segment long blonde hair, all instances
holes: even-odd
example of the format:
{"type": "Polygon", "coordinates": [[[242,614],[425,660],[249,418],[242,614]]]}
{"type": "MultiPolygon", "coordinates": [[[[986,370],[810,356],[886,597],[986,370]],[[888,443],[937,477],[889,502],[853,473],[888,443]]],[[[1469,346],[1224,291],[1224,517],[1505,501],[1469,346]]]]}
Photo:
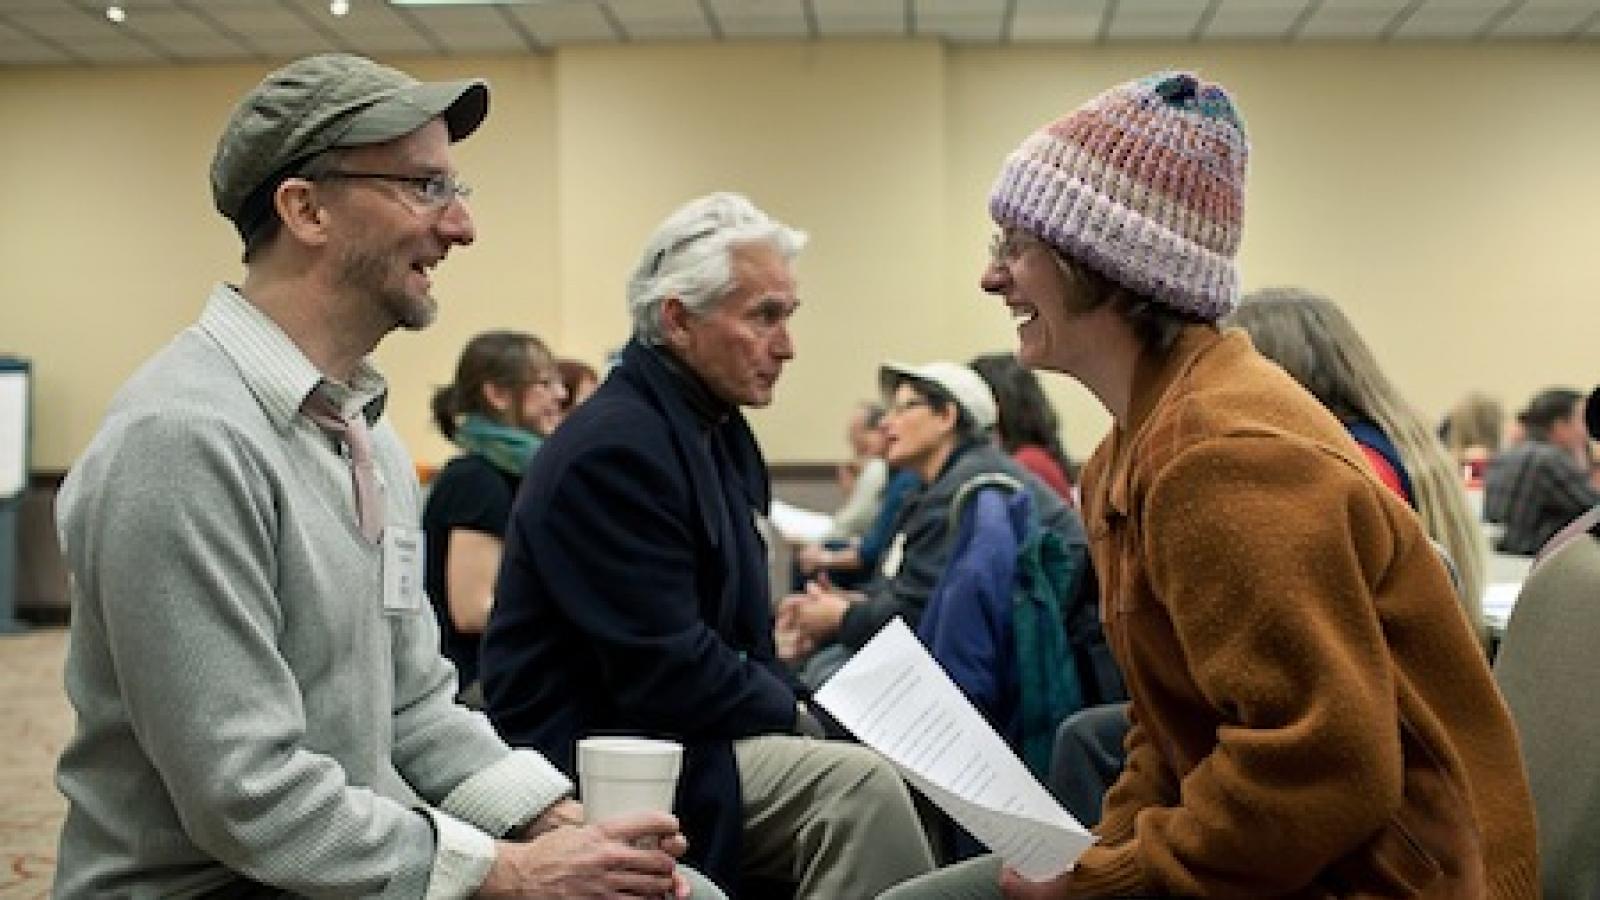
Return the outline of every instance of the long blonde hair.
{"type": "Polygon", "coordinates": [[[1368,420],[1377,426],[1394,444],[1411,485],[1413,503],[1427,534],[1443,546],[1457,570],[1460,600],[1480,640],[1488,637],[1481,600],[1486,578],[1486,544],[1481,530],[1468,508],[1459,469],[1432,430],[1383,373],[1371,351],[1347,318],[1331,300],[1297,288],[1271,288],[1249,294],[1229,321],[1247,331],[1259,352],[1276,362],[1341,420],[1368,420]]]}

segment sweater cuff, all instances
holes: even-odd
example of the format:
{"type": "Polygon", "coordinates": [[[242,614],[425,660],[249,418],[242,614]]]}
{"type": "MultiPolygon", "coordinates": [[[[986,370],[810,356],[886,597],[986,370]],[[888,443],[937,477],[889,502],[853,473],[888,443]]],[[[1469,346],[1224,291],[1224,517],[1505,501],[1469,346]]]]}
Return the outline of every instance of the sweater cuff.
{"type": "Polygon", "coordinates": [[[1100,844],[1107,846],[1119,845],[1131,840],[1134,834],[1135,810],[1123,813],[1122,808],[1105,810],[1101,819],[1091,830],[1099,839],[1100,844]]]}
{"type": "Polygon", "coordinates": [[[435,835],[435,853],[424,896],[425,900],[453,900],[472,896],[483,883],[493,864],[496,852],[495,840],[481,831],[441,811],[424,808],[433,826],[435,835]]]}
{"type": "Polygon", "coordinates": [[[440,804],[440,809],[475,826],[490,835],[504,836],[514,828],[534,818],[559,800],[573,792],[573,783],[538,753],[527,750],[514,750],[502,759],[457,785],[440,804]]]}
{"type": "Polygon", "coordinates": [[[1090,846],[1078,861],[1069,880],[1071,897],[1096,897],[1158,894],[1143,878],[1135,851],[1138,841],[1130,841],[1117,846],[1090,846]]]}

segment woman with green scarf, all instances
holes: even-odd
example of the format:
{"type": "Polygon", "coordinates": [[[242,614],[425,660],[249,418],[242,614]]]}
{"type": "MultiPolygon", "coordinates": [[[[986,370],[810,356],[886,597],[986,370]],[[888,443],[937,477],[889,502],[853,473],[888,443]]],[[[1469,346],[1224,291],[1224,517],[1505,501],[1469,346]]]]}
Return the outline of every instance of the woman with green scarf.
{"type": "Polygon", "coordinates": [[[565,392],[551,352],[536,336],[499,329],[472,337],[462,352],[453,383],[437,391],[431,408],[439,430],[465,452],[448,462],[431,483],[422,519],[426,542],[425,586],[439,620],[443,652],[457,667],[463,699],[477,697],[479,639],[486,626],[510,508],[525,469],[544,439],[559,421],[565,392]]]}

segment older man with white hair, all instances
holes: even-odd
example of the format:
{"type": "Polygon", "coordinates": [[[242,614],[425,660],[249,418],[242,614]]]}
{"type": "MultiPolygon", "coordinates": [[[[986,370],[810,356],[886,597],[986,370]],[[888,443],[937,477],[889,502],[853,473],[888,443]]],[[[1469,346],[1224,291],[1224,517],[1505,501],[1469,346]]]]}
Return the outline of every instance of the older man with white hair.
{"type": "Polygon", "coordinates": [[[800,898],[864,897],[932,867],[931,855],[905,787],[887,763],[861,747],[824,740],[799,687],[775,656],[765,546],[755,524],[771,498],[764,460],[739,407],[766,407],[793,348],[787,324],[799,304],[791,263],[806,239],[735,194],[716,194],[692,201],[669,216],[650,238],[627,288],[634,335],[607,381],[552,437],[528,471],[514,510],[482,658],[486,697],[495,726],[514,744],[537,748],[571,772],[576,740],[589,734],[625,732],[678,739],[687,749],[676,808],[690,842],[688,858],[732,892],[749,876],[794,882],[800,898]]]}

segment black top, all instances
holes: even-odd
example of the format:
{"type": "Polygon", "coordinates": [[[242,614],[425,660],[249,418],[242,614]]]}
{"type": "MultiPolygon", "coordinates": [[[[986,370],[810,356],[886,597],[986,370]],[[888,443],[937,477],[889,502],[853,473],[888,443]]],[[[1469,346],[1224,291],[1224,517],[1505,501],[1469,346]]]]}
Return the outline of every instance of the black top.
{"type": "Polygon", "coordinates": [[[742,806],[732,740],[795,730],[796,684],[775,656],[766,552],[754,520],[770,503],[765,464],[744,418],[661,352],[632,342],[605,383],[543,445],[529,469],[514,508],[482,658],[483,685],[491,721],[512,745],[535,748],[572,775],[577,738],[607,732],[678,739],[686,750],[675,811],[689,840],[688,861],[729,890],[738,875],[742,806]]]}
{"type": "Polygon", "coordinates": [[[454,528],[475,531],[503,539],[520,478],[501,471],[479,454],[465,454],[450,461],[431,482],[422,517],[425,540],[425,589],[432,603],[441,630],[441,650],[456,666],[462,688],[478,679],[479,635],[463,633],[456,629],[450,616],[447,571],[449,536],[454,528]]]}

